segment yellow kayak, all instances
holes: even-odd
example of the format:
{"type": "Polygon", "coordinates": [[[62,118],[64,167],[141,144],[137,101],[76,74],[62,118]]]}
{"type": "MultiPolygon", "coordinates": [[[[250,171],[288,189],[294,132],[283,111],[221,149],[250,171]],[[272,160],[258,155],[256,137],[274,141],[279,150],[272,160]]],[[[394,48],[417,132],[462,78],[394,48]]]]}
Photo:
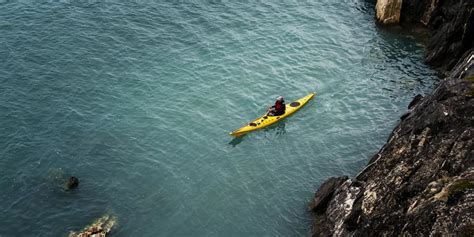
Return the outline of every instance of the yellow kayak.
{"type": "Polygon", "coordinates": [[[263,128],[271,125],[289,116],[301,108],[309,101],[314,97],[315,93],[310,93],[310,94],[291,103],[286,105],[285,112],[283,115],[275,116],[269,116],[265,114],[242,127],[230,133],[230,135],[237,137],[245,134],[249,132],[263,128]]]}

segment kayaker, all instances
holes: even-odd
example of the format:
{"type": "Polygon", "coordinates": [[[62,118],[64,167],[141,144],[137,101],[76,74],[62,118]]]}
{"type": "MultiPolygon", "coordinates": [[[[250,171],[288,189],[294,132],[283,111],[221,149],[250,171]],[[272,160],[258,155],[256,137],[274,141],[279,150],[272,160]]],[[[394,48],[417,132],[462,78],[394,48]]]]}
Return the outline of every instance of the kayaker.
{"type": "Polygon", "coordinates": [[[284,102],[284,98],[281,96],[279,96],[276,101],[274,105],[270,107],[267,114],[270,116],[277,116],[282,115],[285,113],[285,109],[286,107],[284,102]]]}

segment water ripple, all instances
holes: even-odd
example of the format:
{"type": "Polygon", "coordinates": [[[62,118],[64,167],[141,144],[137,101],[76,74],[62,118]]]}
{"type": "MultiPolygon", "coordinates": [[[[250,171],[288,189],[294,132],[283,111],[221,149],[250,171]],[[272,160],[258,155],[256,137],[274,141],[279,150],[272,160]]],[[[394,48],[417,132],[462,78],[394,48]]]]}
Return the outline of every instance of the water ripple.
{"type": "Polygon", "coordinates": [[[105,213],[118,216],[118,224],[113,233],[118,236],[250,235],[301,236],[307,233],[310,221],[306,206],[314,190],[328,176],[355,174],[380,147],[413,95],[431,90],[435,75],[422,62],[422,46],[411,38],[377,29],[373,22],[373,5],[359,1],[337,3],[330,1],[242,2],[222,1],[209,3],[201,1],[165,2],[141,1],[137,3],[101,1],[85,2],[64,1],[40,4],[32,2],[0,1],[0,100],[0,130],[3,135],[0,139],[0,217],[0,235],[64,235],[71,230],[77,230],[105,213]],[[284,95],[288,102],[312,91],[319,93],[314,100],[294,116],[279,124],[236,140],[230,138],[227,133],[263,113],[278,95],[284,95]],[[65,193],[60,187],[68,175],[76,175],[81,179],[80,189],[65,193]]]}

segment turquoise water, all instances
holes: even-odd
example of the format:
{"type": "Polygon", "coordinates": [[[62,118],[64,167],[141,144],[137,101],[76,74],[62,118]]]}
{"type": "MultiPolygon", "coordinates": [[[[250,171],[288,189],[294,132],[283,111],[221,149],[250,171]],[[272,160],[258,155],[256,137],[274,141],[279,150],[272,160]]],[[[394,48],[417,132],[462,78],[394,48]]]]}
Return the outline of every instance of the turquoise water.
{"type": "Polygon", "coordinates": [[[247,1],[239,3],[228,1],[157,3],[142,1],[136,3],[114,2],[61,1],[48,3],[0,1],[0,149],[0,236],[65,236],[72,230],[78,230],[106,213],[118,217],[112,236],[223,236],[232,235],[301,236],[307,234],[311,219],[306,206],[322,181],[331,176],[356,174],[382,145],[415,94],[429,92],[433,86],[435,73],[422,63],[423,46],[412,38],[378,29],[373,22],[373,5],[355,0],[338,3],[331,1],[247,1]],[[247,135],[241,139],[232,139],[228,133],[263,113],[278,95],[284,95],[288,103],[313,91],[318,93],[314,100],[291,118],[273,127],[247,135]],[[61,186],[68,175],[80,177],[79,188],[71,192],[64,192],[61,186]]]}

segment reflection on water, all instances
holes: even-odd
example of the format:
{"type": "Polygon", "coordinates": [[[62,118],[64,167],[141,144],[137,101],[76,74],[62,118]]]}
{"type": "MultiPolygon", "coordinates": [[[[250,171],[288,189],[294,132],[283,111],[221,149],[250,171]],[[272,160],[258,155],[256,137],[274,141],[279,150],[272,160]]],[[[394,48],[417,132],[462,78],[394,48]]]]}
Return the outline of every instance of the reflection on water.
{"type": "MultiPolygon", "coordinates": [[[[276,134],[277,136],[282,135],[286,133],[285,127],[287,120],[287,119],[291,119],[291,117],[289,118],[285,118],[285,119],[280,121],[277,123],[270,126],[266,128],[265,127],[265,132],[268,132],[276,134]]],[[[294,116],[298,116],[296,115],[291,115],[294,116]]],[[[296,113],[298,113],[297,111],[296,113]]]]}
{"type": "Polygon", "coordinates": [[[247,135],[245,134],[243,135],[238,137],[234,137],[228,144],[234,147],[235,147],[241,143],[244,139],[244,137],[247,135]]]}
{"type": "Polygon", "coordinates": [[[278,136],[282,135],[286,133],[285,126],[287,118],[274,124],[262,129],[256,130],[247,134],[237,137],[234,137],[228,144],[234,147],[235,147],[244,141],[245,136],[255,133],[263,132],[266,133],[272,133],[277,135],[278,136]]]}

